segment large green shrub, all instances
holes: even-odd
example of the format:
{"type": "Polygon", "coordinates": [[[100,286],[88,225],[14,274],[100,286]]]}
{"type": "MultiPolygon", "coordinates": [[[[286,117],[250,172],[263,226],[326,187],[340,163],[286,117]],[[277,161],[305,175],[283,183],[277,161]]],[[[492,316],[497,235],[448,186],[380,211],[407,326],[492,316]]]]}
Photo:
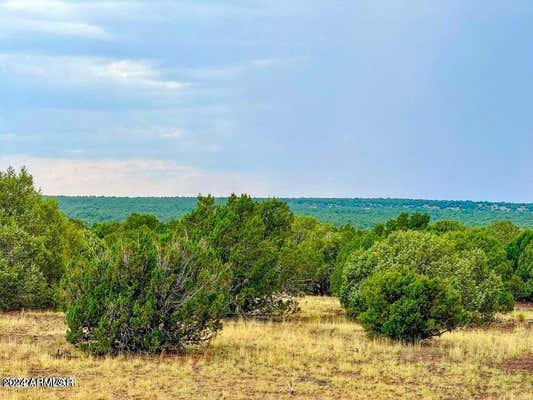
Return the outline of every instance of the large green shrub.
{"type": "Polygon", "coordinates": [[[32,264],[26,265],[17,263],[13,264],[0,257],[0,310],[11,310],[25,308],[43,308],[50,305],[50,300],[52,297],[51,289],[47,286],[45,278],[39,270],[32,264]]]}
{"type": "Polygon", "coordinates": [[[435,223],[430,226],[430,230],[436,233],[442,234],[448,232],[455,231],[459,231],[467,229],[467,228],[458,221],[454,220],[443,219],[443,220],[436,221],[435,223]]]}
{"type": "Polygon", "coordinates": [[[340,302],[345,309],[347,316],[352,319],[356,319],[364,310],[364,304],[361,299],[360,294],[360,288],[362,283],[377,270],[375,253],[362,249],[358,249],[350,255],[343,270],[343,278],[339,293],[340,302]]]}
{"type": "Polygon", "coordinates": [[[58,211],[55,201],[43,199],[40,194],[34,187],[32,177],[24,168],[18,173],[11,167],[5,172],[0,171],[0,259],[4,260],[0,267],[0,285],[2,292],[0,303],[0,309],[9,310],[24,308],[40,308],[54,306],[54,290],[72,255],[76,253],[80,243],[77,228],[58,211]]]}
{"type": "Polygon", "coordinates": [[[93,225],[92,230],[99,238],[103,239],[106,243],[111,245],[125,236],[135,236],[138,231],[142,229],[147,229],[157,234],[160,239],[165,238],[167,235],[166,225],[162,224],[154,215],[133,213],[124,221],[119,223],[115,221],[105,222],[93,225]]]}
{"type": "Polygon", "coordinates": [[[406,212],[402,212],[397,218],[388,220],[385,224],[385,229],[386,233],[390,233],[399,230],[425,230],[429,225],[430,217],[427,213],[423,213],[415,212],[410,215],[406,212]]]}
{"type": "Polygon", "coordinates": [[[521,300],[529,301],[533,301],[533,241],[531,241],[524,249],[521,253],[519,258],[517,267],[515,273],[518,288],[517,298],[521,300]]]}
{"type": "Polygon", "coordinates": [[[375,280],[381,275],[386,274],[390,271],[404,271],[426,277],[428,279],[446,283],[453,292],[458,294],[464,314],[461,319],[461,323],[476,323],[490,320],[496,312],[512,309],[512,298],[510,293],[505,287],[501,278],[495,271],[483,249],[476,247],[458,249],[456,245],[444,236],[440,236],[430,232],[398,231],[391,234],[384,240],[376,243],[369,249],[355,251],[347,260],[344,271],[343,282],[340,293],[340,300],[350,318],[361,318],[368,310],[369,305],[363,294],[363,286],[370,277],[375,280]]]}
{"type": "Polygon", "coordinates": [[[339,232],[340,238],[339,249],[338,249],[334,267],[330,277],[330,285],[331,293],[335,295],[340,296],[343,280],[344,268],[348,260],[354,252],[361,249],[365,250],[371,247],[380,237],[384,232],[378,232],[382,229],[362,230],[356,230],[350,226],[343,226],[339,232]]]}
{"type": "Polygon", "coordinates": [[[231,195],[225,205],[215,205],[213,197],[200,197],[197,208],[183,218],[183,224],[186,234],[195,241],[204,240],[213,248],[220,261],[231,266],[232,276],[228,314],[235,315],[260,314],[263,309],[265,313],[270,313],[277,308],[272,304],[284,304],[278,300],[282,289],[279,257],[281,249],[289,235],[293,216],[285,202],[274,199],[257,202],[247,195],[237,196],[231,195]]]}
{"type": "Polygon", "coordinates": [[[518,236],[508,245],[506,249],[507,257],[511,262],[515,268],[518,266],[519,260],[526,248],[533,240],[533,230],[529,229],[524,231],[518,236]]]}
{"type": "Polygon", "coordinates": [[[464,307],[467,313],[467,323],[487,322],[491,320],[496,312],[512,311],[514,305],[513,296],[511,292],[499,274],[491,268],[488,258],[484,251],[480,249],[473,249],[454,256],[454,263],[455,269],[450,276],[452,282],[454,286],[461,294],[464,307]]]}
{"type": "Polygon", "coordinates": [[[226,313],[228,298],[228,281],[227,266],[222,265],[204,244],[181,239],[172,241],[162,247],[148,229],[141,229],[136,240],[125,238],[108,250],[95,238],[84,260],[70,269],[64,281],[67,306],[66,319],[68,328],[67,339],[92,354],[108,354],[138,352],[152,353],[164,351],[183,350],[186,345],[199,343],[212,337],[221,327],[221,317],[226,313]]]}
{"type": "Polygon", "coordinates": [[[14,310],[24,308],[41,308],[53,306],[53,291],[48,284],[45,276],[39,268],[46,261],[46,250],[42,239],[31,235],[17,225],[12,218],[6,223],[0,226],[0,310],[14,310]]]}
{"type": "Polygon", "coordinates": [[[518,300],[533,301],[533,230],[525,230],[512,241],[507,247],[507,256],[513,268],[513,274],[509,284],[513,293],[514,297],[518,300]]]}
{"type": "Polygon", "coordinates": [[[462,323],[465,317],[460,296],[451,286],[441,279],[432,279],[407,269],[393,269],[380,273],[373,273],[361,286],[361,293],[360,297],[364,311],[359,315],[359,319],[365,329],[369,332],[386,336],[393,339],[411,342],[439,335],[456,327],[462,323]]]}
{"type": "Polygon", "coordinates": [[[487,257],[487,261],[490,269],[496,272],[501,277],[504,282],[508,281],[512,275],[512,265],[507,258],[505,247],[493,236],[482,229],[476,227],[461,231],[450,232],[442,236],[455,250],[459,254],[477,249],[481,249],[487,257]]]}
{"type": "Polygon", "coordinates": [[[340,242],[339,235],[333,226],[321,223],[311,217],[296,217],[293,222],[291,235],[281,250],[280,259],[282,289],[287,292],[292,292],[319,295],[325,295],[330,294],[330,277],[334,267],[340,242]]]}
{"type": "Polygon", "coordinates": [[[511,243],[520,233],[520,228],[508,220],[503,220],[499,221],[494,221],[484,229],[500,243],[505,246],[511,243]]]}

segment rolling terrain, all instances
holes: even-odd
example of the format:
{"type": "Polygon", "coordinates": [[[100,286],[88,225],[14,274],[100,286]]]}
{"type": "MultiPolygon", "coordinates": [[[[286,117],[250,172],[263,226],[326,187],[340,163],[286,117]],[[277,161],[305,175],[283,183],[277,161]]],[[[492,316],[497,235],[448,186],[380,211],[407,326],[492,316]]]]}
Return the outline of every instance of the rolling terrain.
{"type": "MultiPolygon", "coordinates": [[[[429,214],[432,221],[443,219],[455,219],[468,226],[485,225],[495,220],[507,219],[524,228],[533,226],[533,203],[503,203],[464,201],[393,199],[367,199],[285,198],[294,214],[313,216],[321,221],[337,225],[351,224],[359,228],[367,228],[394,218],[402,212],[424,212],[429,214]]],[[[196,197],[82,197],[56,196],[60,209],[69,217],[79,219],[90,225],[94,223],[113,220],[122,221],[131,213],[146,213],[155,215],[164,222],[181,217],[196,206],[196,197]]],[[[223,203],[226,198],[217,198],[217,202],[223,203]]]]}

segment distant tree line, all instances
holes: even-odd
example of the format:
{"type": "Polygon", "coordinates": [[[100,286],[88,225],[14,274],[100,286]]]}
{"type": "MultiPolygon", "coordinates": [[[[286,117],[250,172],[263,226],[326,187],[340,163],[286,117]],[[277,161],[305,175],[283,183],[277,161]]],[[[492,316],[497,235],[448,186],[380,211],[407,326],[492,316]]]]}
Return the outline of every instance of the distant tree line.
{"type": "Polygon", "coordinates": [[[278,199],[255,200],[246,195],[232,195],[222,204],[210,196],[198,196],[196,207],[179,219],[162,222],[153,215],[132,213],[124,222],[110,221],[87,226],[83,221],[66,218],[59,210],[56,202],[35,191],[31,175],[23,168],[20,172],[10,168],[0,174],[0,309],[59,308],[65,311],[69,341],[92,354],[140,352],[181,351],[188,345],[207,341],[220,330],[224,318],[281,318],[297,310],[298,295],[338,295],[348,317],[359,321],[369,333],[411,342],[441,334],[457,327],[488,322],[496,313],[511,310],[515,300],[533,301],[533,230],[520,228],[509,221],[494,222],[487,226],[472,228],[453,220],[441,220],[430,224],[430,215],[423,213],[404,213],[370,229],[356,229],[353,225],[333,226],[311,217],[294,215],[286,202],[278,199]]]}
{"type": "MultiPolygon", "coordinates": [[[[321,222],[329,223],[338,227],[349,224],[361,229],[367,229],[396,217],[403,212],[429,214],[432,221],[444,219],[454,219],[467,226],[485,226],[497,220],[506,219],[521,227],[533,227],[533,203],[499,203],[464,201],[397,199],[381,199],[343,198],[339,199],[311,198],[287,198],[281,200],[285,201],[294,214],[314,217],[321,222]]],[[[82,220],[89,225],[102,222],[115,221],[123,222],[131,213],[151,214],[156,215],[159,220],[165,223],[180,218],[196,207],[197,199],[193,197],[143,197],[131,198],[127,197],[65,196],[55,196],[60,208],[68,217],[82,220]]],[[[215,198],[215,204],[224,204],[228,198],[215,198]]],[[[268,199],[255,199],[259,201],[268,199]]]]}

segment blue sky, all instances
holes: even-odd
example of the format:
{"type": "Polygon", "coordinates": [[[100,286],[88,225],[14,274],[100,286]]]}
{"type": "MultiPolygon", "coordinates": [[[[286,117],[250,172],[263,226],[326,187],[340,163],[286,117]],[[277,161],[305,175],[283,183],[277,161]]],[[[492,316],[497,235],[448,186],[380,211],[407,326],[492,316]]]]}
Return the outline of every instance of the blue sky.
{"type": "Polygon", "coordinates": [[[26,164],[45,194],[148,195],[194,195],[200,192],[224,195],[233,192],[247,192],[257,196],[395,197],[533,202],[533,4],[529,1],[320,1],[304,0],[238,1],[106,1],[18,0],[0,2],[0,167],[26,164]]]}

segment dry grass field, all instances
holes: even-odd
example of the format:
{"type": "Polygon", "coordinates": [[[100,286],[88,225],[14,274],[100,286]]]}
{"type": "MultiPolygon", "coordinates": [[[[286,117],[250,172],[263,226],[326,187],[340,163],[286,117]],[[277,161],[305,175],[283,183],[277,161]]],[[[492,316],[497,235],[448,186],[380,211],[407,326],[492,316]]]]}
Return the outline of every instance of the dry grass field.
{"type": "Polygon", "coordinates": [[[455,331],[421,344],[409,346],[378,339],[369,339],[357,324],[345,320],[337,300],[333,298],[306,297],[301,300],[302,311],[285,322],[227,321],[223,330],[208,346],[192,349],[187,355],[135,356],[96,358],[81,354],[64,340],[65,327],[61,313],[47,312],[4,313],[0,315],[0,376],[76,376],[77,387],[68,389],[0,389],[0,399],[332,399],[533,399],[533,306],[521,304],[513,313],[500,317],[488,327],[455,331]]]}

